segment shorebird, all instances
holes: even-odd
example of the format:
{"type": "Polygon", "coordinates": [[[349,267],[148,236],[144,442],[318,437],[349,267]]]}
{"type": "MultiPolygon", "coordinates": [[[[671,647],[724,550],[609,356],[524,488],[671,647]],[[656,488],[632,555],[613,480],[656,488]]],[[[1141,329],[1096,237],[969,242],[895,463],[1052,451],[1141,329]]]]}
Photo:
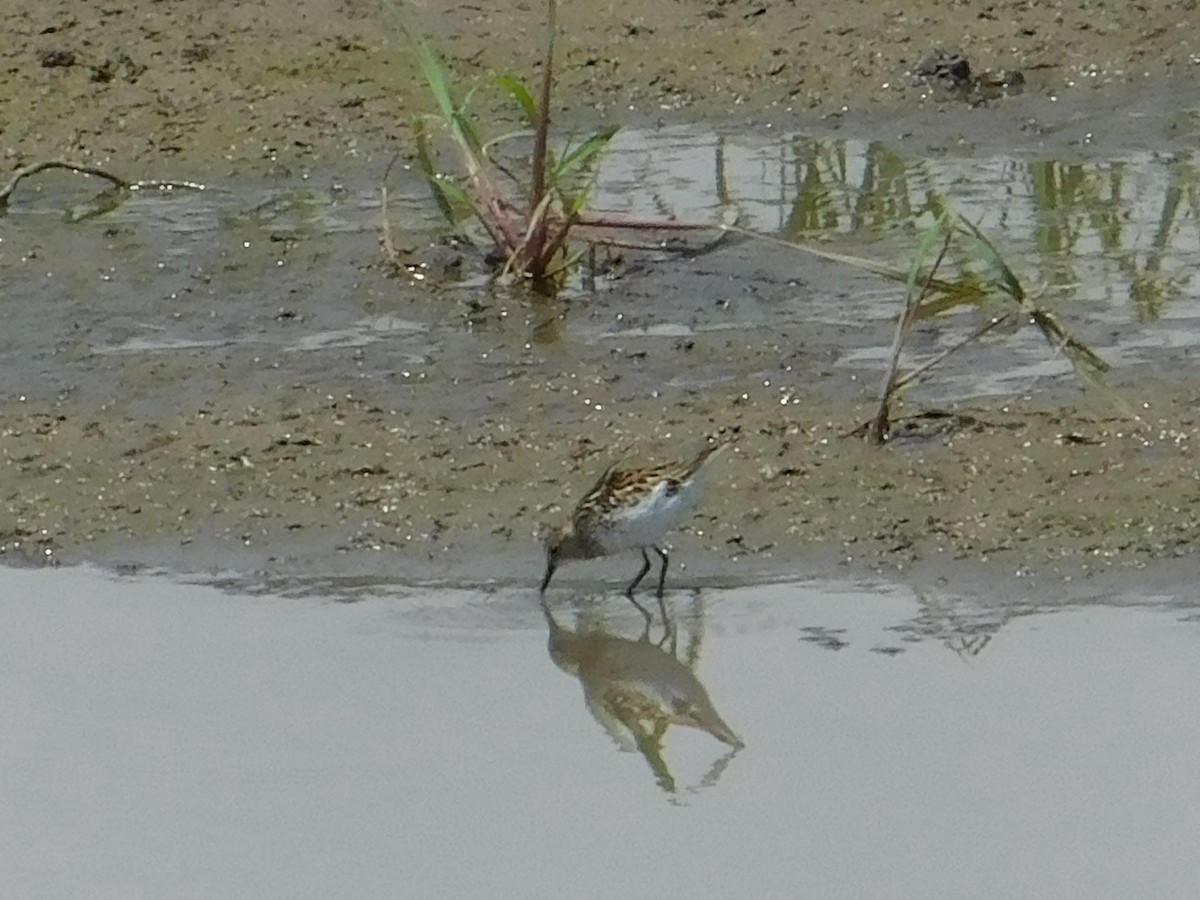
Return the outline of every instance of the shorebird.
{"type": "Polygon", "coordinates": [[[669,554],[658,545],[664,535],[682,523],[700,499],[705,464],[728,444],[721,443],[708,446],[691,461],[628,469],[615,464],[609,467],[577,504],[568,522],[550,531],[545,540],[546,568],[539,592],[544,594],[556,569],[564,561],[608,556],[625,550],[640,549],[644,563],[624,593],[649,621],[650,615],[634,598],[634,591],[652,567],[647,550],[653,549],[661,561],[656,594],[666,620],[663,597],[669,554]]]}

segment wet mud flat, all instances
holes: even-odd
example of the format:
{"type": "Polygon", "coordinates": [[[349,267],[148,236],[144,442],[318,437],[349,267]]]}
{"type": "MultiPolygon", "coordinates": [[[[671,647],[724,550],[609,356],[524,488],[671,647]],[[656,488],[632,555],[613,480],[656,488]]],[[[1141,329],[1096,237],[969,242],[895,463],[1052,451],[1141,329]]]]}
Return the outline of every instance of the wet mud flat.
{"type": "MultiPolygon", "coordinates": [[[[993,400],[948,403],[915,396],[909,411],[936,410],[904,427],[894,447],[873,451],[846,434],[866,417],[879,370],[868,360],[844,364],[852,349],[887,347],[891,323],[852,315],[753,319],[777,297],[832,296],[850,305],[879,285],[744,242],[690,263],[643,261],[610,290],[555,305],[456,284],[390,280],[377,261],[375,225],[338,220],[338,203],[373,195],[382,161],[407,141],[407,110],[424,102],[412,77],[398,79],[375,18],[314,1],[293,17],[274,6],[233,13],[197,39],[190,4],[149,4],[146,19],[29,5],[8,54],[19,74],[10,82],[4,143],[14,164],[59,151],[135,164],[149,175],[208,173],[214,186],[260,199],[235,211],[205,208],[216,224],[184,250],[171,246],[198,213],[195,206],[158,208],[143,221],[103,217],[73,230],[57,219],[67,184],[40,186],[9,214],[1,258],[10,320],[1,347],[8,389],[0,400],[0,546],[6,559],[307,573],[382,573],[456,581],[536,579],[536,536],[617,456],[656,460],[690,452],[710,435],[733,439],[690,533],[678,537],[683,577],[734,582],[822,568],[881,570],[970,562],[1011,574],[1064,578],[1189,556],[1194,527],[1194,401],[1200,384],[1186,345],[1117,373],[1146,420],[1140,428],[1059,378],[993,400]],[[274,212],[301,183],[314,214],[281,227],[274,212]],[[149,28],[153,63],[123,62],[118,46],[149,28]],[[259,57],[242,52],[266,33],[281,39],[259,57]]],[[[940,39],[934,13],[887,18],[888,48],[861,65],[870,4],[847,7],[843,24],[823,23],[797,77],[794,57],[763,51],[772,27],[812,28],[792,5],[742,9],[731,3],[679,26],[689,37],[669,59],[653,48],[680,34],[629,9],[625,25],[567,20],[563,104],[633,117],[746,113],[775,121],[814,108],[813,128],[907,135],[927,148],[1012,142],[1070,153],[1095,152],[1097,142],[1185,146],[1197,129],[1193,113],[1168,86],[1146,101],[1120,87],[1138,63],[1154,78],[1177,72],[1190,51],[1176,4],[1163,4],[1129,27],[1122,7],[1095,12],[1072,4],[1060,18],[1023,7],[1017,64],[1027,71],[1026,95],[985,110],[935,101],[897,75],[940,39]],[[599,79],[582,45],[604,46],[619,76],[599,79]],[[1156,117],[1113,127],[1111,112],[1154,107],[1156,117]],[[737,53],[716,53],[737,18],[737,53]],[[785,65],[764,78],[757,67],[772,55],[785,65]],[[1080,79],[1084,58],[1107,60],[1080,79]]],[[[537,30],[528,11],[505,18],[477,12],[437,18],[452,59],[469,72],[506,67],[491,27],[537,30]],[[478,60],[470,50],[486,25],[490,36],[478,60]]],[[[992,27],[1012,30],[1017,8],[996,9],[955,38],[981,67],[999,61],[992,27]]],[[[432,240],[428,219],[412,228],[413,247],[432,240]]],[[[580,569],[580,578],[604,577],[618,562],[580,569]]]]}
{"type": "MultiPolygon", "coordinates": [[[[1032,395],[949,403],[913,397],[892,446],[875,450],[848,433],[867,418],[880,373],[877,363],[840,364],[848,349],[888,345],[891,323],[728,326],[742,311],[713,285],[735,284],[748,265],[772,270],[786,261],[739,244],[692,263],[658,262],[583,303],[497,297],[481,305],[477,289],[407,285],[364,261],[363,235],[353,232],[297,241],[284,267],[272,267],[279,246],[255,239],[247,251],[236,228],[227,254],[162,277],[202,284],[155,327],[147,327],[139,266],[157,269],[156,257],[135,253],[98,288],[36,306],[44,274],[22,280],[3,357],[17,395],[3,401],[0,541],[5,559],[143,565],[189,571],[237,569],[275,574],[371,574],[467,583],[536,581],[540,564],[536,534],[558,518],[614,459],[659,460],[690,453],[711,436],[735,443],[715,467],[690,534],[679,535],[676,579],[736,583],[806,571],[891,571],[925,565],[937,574],[967,561],[1013,575],[1059,579],[1190,555],[1196,522],[1195,401],[1200,384],[1170,356],[1122,371],[1116,384],[1132,398],[1152,398],[1140,426],[1067,378],[1040,379],[1032,395]],[[313,288],[341,282],[353,298],[313,288]]],[[[112,237],[96,226],[24,266],[27,277],[48,259],[111,259],[112,237]]],[[[831,265],[804,268],[802,291],[854,293],[867,285],[831,265]]],[[[564,580],[627,577],[622,560],[568,568],[564,580]]],[[[38,231],[48,240],[63,231],[56,220],[38,231]]]]}
{"type": "MultiPolygon", "coordinates": [[[[827,419],[816,425],[777,423],[772,402],[747,402],[733,415],[718,401],[681,400],[666,406],[627,402],[619,418],[545,424],[559,409],[532,403],[523,416],[493,416],[466,430],[437,420],[414,424],[410,415],[347,394],[336,400],[295,392],[270,408],[206,406],[159,422],[109,416],[65,402],[46,408],[6,408],[4,488],[7,514],[3,543],[4,559],[136,563],[187,570],[242,568],[289,574],[388,573],[451,581],[535,581],[541,568],[534,541],[541,524],[559,517],[609,460],[614,433],[649,459],[668,457],[679,441],[695,442],[709,427],[737,433],[737,451],[713,477],[706,501],[675,559],[700,575],[734,582],[845,563],[853,570],[893,571],[924,562],[953,571],[952,561],[993,562],[1016,576],[1080,575],[1191,555],[1195,527],[1194,420],[1189,407],[1151,439],[1123,422],[1073,410],[961,408],[933,427],[937,434],[905,449],[873,450],[842,434],[847,419],[827,419]]],[[[806,408],[843,417],[846,407],[813,398],[806,408]]]]}

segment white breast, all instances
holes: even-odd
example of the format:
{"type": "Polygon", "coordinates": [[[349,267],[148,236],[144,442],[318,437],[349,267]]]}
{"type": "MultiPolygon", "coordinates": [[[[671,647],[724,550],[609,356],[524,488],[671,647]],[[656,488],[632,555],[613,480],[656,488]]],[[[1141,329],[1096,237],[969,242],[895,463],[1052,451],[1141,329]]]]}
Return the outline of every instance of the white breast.
{"type": "Polygon", "coordinates": [[[694,477],[671,495],[666,482],[660,483],[637,504],[613,513],[601,537],[601,541],[607,554],[631,548],[648,546],[658,543],[664,535],[685,521],[700,499],[701,489],[699,479],[694,477]]]}

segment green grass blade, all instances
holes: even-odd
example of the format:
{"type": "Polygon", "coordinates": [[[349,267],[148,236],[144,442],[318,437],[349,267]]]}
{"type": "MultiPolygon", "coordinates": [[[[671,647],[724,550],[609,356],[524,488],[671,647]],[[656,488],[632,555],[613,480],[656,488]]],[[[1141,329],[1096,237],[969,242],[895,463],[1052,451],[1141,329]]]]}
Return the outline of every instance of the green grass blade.
{"type": "Polygon", "coordinates": [[[571,216],[577,216],[583,212],[592,197],[598,177],[596,163],[620,128],[613,126],[591,136],[577,147],[566,150],[554,169],[551,182],[558,194],[565,213],[571,216]],[[582,184],[572,189],[567,183],[573,180],[577,182],[586,175],[582,184]]]}
{"type": "Polygon", "coordinates": [[[536,103],[526,86],[513,76],[500,76],[495,80],[495,84],[510,94],[521,108],[530,124],[535,127],[538,120],[538,112],[536,103]]]}
{"type": "Polygon", "coordinates": [[[436,203],[442,215],[450,225],[456,226],[469,214],[472,207],[469,196],[461,187],[446,178],[435,166],[427,132],[424,124],[419,118],[414,125],[416,140],[416,158],[418,169],[426,180],[436,203]]]}
{"type": "Polygon", "coordinates": [[[589,204],[594,190],[595,180],[591,179],[583,188],[573,195],[562,194],[562,204],[565,212],[570,216],[578,218],[589,204]]]}
{"type": "Polygon", "coordinates": [[[606,150],[619,130],[619,126],[611,126],[592,135],[577,147],[565,151],[553,171],[553,182],[559,183],[590,167],[601,153],[606,150]]]}
{"type": "Polygon", "coordinates": [[[959,226],[973,241],[977,255],[991,271],[995,288],[1007,297],[1039,330],[1052,349],[1063,354],[1079,376],[1103,393],[1128,416],[1140,421],[1138,414],[1107,382],[1105,377],[1111,370],[1111,365],[1089,346],[1072,334],[1056,315],[1031,301],[1014,272],[1005,262],[989,239],[974,224],[959,216],[959,226]]]}
{"type": "Polygon", "coordinates": [[[454,223],[454,214],[448,199],[442,189],[439,177],[439,173],[434,165],[433,156],[424,123],[418,118],[414,124],[417,166],[429,185],[435,201],[444,218],[450,223],[454,223]]]}
{"type": "Polygon", "coordinates": [[[436,104],[438,113],[448,126],[454,136],[463,146],[465,150],[477,156],[480,152],[480,141],[464,112],[467,103],[457,104],[450,89],[446,66],[426,41],[402,20],[395,0],[384,0],[395,15],[400,29],[411,48],[421,73],[428,86],[436,104]]]}
{"type": "Polygon", "coordinates": [[[1081,367],[1098,375],[1105,374],[1111,370],[1111,365],[1095,351],[1070,333],[1054,314],[1042,308],[1033,307],[1027,311],[1032,322],[1037,326],[1051,346],[1062,351],[1077,368],[1081,367]]]}
{"type": "Polygon", "coordinates": [[[439,114],[448,122],[453,122],[457,117],[458,109],[450,92],[445,67],[426,41],[402,23],[401,27],[417,61],[418,67],[429,88],[437,106],[439,114]]]}
{"type": "Polygon", "coordinates": [[[1094,382],[1112,367],[1098,353],[1074,336],[1053,313],[1030,302],[1016,275],[1003,259],[995,247],[979,228],[965,218],[959,217],[959,222],[964,231],[973,239],[977,253],[992,272],[997,288],[1019,305],[1022,311],[1039,329],[1049,344],[1064,354],[1077,370],[1094,382]]]}
{"type": "MultiPolygon", "coordinates": [[[[946,237],[945,220],[939,215],[927,229],[909,268],[906,280],[906,307],[905,316],[907,320],[914,315],[919,292],[926,287],[918,287],[926,266],[926,262],[932,254],[935,246],[945,243],[946,237]]],[[[934,273],[930,271],[925,281],[931,285],[934,273]]]]}
{"type": "Polygon", "coordinates": [[[975,245],[975,256],[983,261],[995,275],[998,286],[1015,301],[1019,303],[1025,302],[1026,296],[1020,281],[993,244],[976,225],[960,215],[957,215],[958,225],[973,238],[975,245]]]}

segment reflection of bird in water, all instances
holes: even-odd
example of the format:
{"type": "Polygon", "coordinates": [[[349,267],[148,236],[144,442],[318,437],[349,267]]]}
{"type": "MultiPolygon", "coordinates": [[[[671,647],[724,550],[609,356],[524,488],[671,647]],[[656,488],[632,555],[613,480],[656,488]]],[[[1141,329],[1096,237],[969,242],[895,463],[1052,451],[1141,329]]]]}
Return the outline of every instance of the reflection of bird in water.
{"type": "Polygon", "coordinates": [[[569,522],[551,531],[545,540],[547,564],[540,590],[543,594],[559,564],[565,560],[597,558],[632,549],[641,550],[643,565],[624,592],[649,622],[650,615],[633,597],[634,590],[652,568],[647,549],[653,549],[661,560],[656,593],[665,622],[666,616],[663,597],[669,555],[658,545],[665,534],[684,522],[700,498],[704,465],[727,444],[713,444],[688,462],[629,469],[610,466],[576,505],[569,522]]]}
{"type": "Polygon", "coordinates": [[[733,754],[745,745],[718,713],[704,687],[685,663],[650,641],[646,630],[637,641],[596,630],[573,632],[558,624],[544,598],[541,605],[550,630],[548,646],[551,658],[559,668],[580,680],[588,709],[623,751],[639,751],[649,764],[662,788],[674,793],[676,783],[662,754],[662,743],[669,728],[676,724],[703,730],[734,749],[713,765],[704,783],[714,783],[733,754]]]}

